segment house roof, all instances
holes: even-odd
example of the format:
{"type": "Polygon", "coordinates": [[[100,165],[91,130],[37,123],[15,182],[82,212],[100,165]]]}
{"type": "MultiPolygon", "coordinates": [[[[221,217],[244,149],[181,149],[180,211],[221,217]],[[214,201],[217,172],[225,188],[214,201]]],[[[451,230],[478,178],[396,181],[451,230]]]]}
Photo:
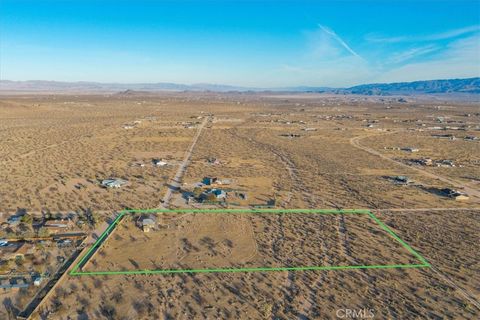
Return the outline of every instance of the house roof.
{"type": "Polygon", "coordinates": [[[212,193],[216,195],[220,195],[226,192],[220,189],[212,189],[211,192],[212,193]]]}
{"type": "Polygon", "coordinates": [[[153,226],[155,225],[155,221],[153,219],[147,218],[142,220],[142,225],[145,226],[153,226]]]}
{"type": "Polygon", "coordinates": [[[105,186],[112,186],[119,185],[119,186],[124,184],[128,181],[126,181],[122,179],[113,178],[109,179],[106,179],[101,182],[102,185],[105,186]]]}
{"type": "Polygon", "coordinates": [[[204,192],[205,195],[213,194],[214,195],[217,197],[224,196],[226,195],[226,191],[225,191],[221,189],[215,188],[213,189],[209,189],[204,192]]]}

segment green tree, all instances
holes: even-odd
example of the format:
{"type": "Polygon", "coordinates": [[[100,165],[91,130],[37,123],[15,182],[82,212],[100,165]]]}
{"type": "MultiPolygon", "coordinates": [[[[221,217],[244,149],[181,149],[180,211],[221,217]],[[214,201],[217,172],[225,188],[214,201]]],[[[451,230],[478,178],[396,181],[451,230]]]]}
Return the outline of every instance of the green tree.
{"type": "Polygon", "coordinates": [[[47,228],[41,227],[38,231],[38,236],[41,237],[45,237],[49,236],[49,232],[48,232],[47,228]]]}
{"type": "Polygon", "coordinates": [[[22,216],[21,221],[22,222],[26,224],[30,224],[31,225],[33,221],[33,219],[31,215],[27,214],[26,214],[22,216]]]}
{"type": "Polygon", "coordinates": [[[93,224],[94,227],[98,224],[99,220],[99,214],[97,212],[93,211],[91,211],[91,217],[93,224]]]}
{"type": "Polygon", "coordinates": [[[22,266],[24,263],[24,258],[20,256],[18,256],[15,258],[15,262],[17,266],[22,266]]]}

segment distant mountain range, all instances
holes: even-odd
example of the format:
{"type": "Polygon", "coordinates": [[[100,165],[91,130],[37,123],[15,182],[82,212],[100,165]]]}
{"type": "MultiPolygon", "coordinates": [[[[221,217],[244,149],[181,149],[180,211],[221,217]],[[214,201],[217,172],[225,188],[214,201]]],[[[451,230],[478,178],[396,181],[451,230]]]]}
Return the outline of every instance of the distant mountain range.
{"type": "Polygon", "coordinates": [[[44,80],[18,81],[0,80],[0,92],[86,92],[97,93],[124,92],[128,93],[137,91],[146,92],[178,91],[225,92],[260,92],[264,91],[281,92],[322,92],[340,94],[381,95],[403,95],[426,94],[439,94],[452,93],[459,94],[463,93],[474,94],[480,94],[480,77],[461,79],[431,80],[409,82],[391,83],[365,84],[346,88],[315,87],[301,86],[294,87],[264,88],[243,87],[203,83],[190,85],[171,83],[136,83],[132,84],[122,83],[73,82],[42,81],[44,80]]]}
{"type": "Polygon", "coordinates": [[[480,77],[475,78],[461,79],[437,80],[420,81],[383,84],[368,84],[356,86],[347,89],[343,89],[340,91],[352,94],[374,95],[397,94],[411,94],[422,93],[426,94],[447,93],[461,93],[480,94],[480,77]]]}

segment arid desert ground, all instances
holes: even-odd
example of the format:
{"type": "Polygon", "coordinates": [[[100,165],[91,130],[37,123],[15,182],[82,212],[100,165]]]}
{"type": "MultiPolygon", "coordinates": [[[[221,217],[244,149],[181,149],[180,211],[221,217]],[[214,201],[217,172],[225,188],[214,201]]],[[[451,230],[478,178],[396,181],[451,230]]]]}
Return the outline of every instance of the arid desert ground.
{"type": "MultiPolygon", "coordinates": [[[[246,208],[301,209],[368,209],[395,234],[428,261],[430,267],[404,268],[150,274],[73,275],[62,271],[36,306],[27,308],[41,286],[0,291],[0,318],[10,319],[29,310],[33,319],[338,319],[340,310],[370,310],[376,319],[472,319],[480,317],[480,260],[477,253],[480,240],[480,112],[477,102],[445,100],[441,97],[384,97],[272,93],[171,93],[151,94],[129,91],[103,95],[45,94],[1,95],[0,100],[0,201],[1,237],[21,241],[43,232],[53,239],[53,235],[23,217],[19,227],[12,227],[12,216],[25,211],[34,220],[57,214],[67,221],[66,214],[76,214],[78,221],[68,230],[86,236],[66,249],[64,260],[46,256],[43,263],[64,263],[71,270],[122,209],[225,209],[246,208]],[[107,179],[118,179],[123,184],[115,189],[101,184],[107,179]],[[73,250],[79,255],[67,259],[73,250]]],[[[83,267],[82,271],[126,271],[137,270],[359,265],[401,265],[418,263],[418,259],[367,215],[343,214],[221,214],[169,212],[125,216],[83,267]],[[142,223],[142,219],[154,220],[150,231],[142,223]]],[[[3,277],[12,272],[39,270],[33,257],[42,251],[35,243],[36,253],[5,266],[3,277]]],[[[46,279],[54,279],[54,267],[46,279]]]]}

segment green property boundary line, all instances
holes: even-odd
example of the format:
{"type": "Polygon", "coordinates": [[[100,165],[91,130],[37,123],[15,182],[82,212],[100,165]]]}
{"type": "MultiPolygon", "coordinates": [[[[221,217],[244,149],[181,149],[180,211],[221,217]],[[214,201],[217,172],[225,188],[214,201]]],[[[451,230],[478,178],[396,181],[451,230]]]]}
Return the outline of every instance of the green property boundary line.
{"type": "Polygon", "coordinates": [[[372,269],[424,268],[431,266],[424,257],[417,252],[398,236],[369,210],[365,209],[345,209],[341,210],[329,209],[151,209],[141,210],[134,209],[121,211],[115,219],[100,236],[68,274],[72,276],[81,276],[88,275],[92,276],[101,275],[137,275],[160,274],[194,273],[235,272],[258,272],[281,271],[334,270],[372,269]],[[385,231],[421,262],[417,264],[370,265],[351,265],[329,266],[309,266],[287,267],[265,267],[243,268],[215,268],[193,269],[171,269],[149,270],[102,271],[82,271],[81,266],[85,265],[94,253],[100,248],[105,237],[112,233],[123,217],[128,214],[137,214],[139,213],[199,213],[232,214],[240,213],[251,214],[263,214],[267,213],[272,214],[355,214],[366,215],[373,220],[385,231]]]}

